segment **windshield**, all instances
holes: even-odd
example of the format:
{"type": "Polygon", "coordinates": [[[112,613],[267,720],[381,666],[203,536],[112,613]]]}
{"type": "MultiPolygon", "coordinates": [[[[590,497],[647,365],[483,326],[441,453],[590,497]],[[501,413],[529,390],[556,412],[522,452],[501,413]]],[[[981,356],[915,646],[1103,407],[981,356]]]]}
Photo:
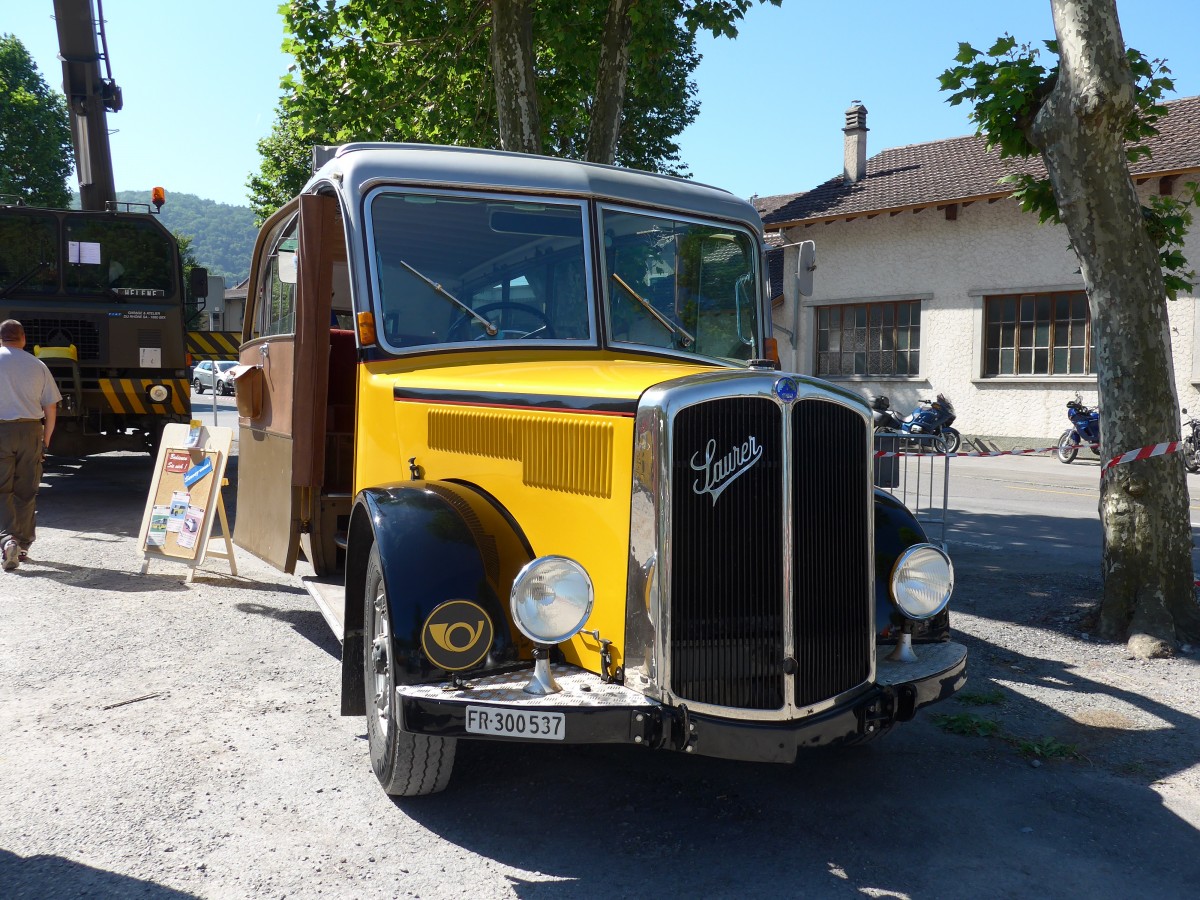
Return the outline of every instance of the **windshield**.
{"type": "Polygon", "coordinates": [[[69,219],[66,225],[67,248],[66,289],[68,293],[113,295],[135,297],[164,297],[173,292],[174,251],[168,236],[152,222],[144,219],[90,216],[69,219]]]}
{"type": "Polygon", "coordinates": [[[369,205],[375,275],[383,320],[381,337],[385,346],[394,350],[418,346],[497,341],[583,342],[593,338],[583,204],[440,194],[381,191],[369,205]]]}
{"type": "Polygon", "coordinates": [[[37,293],[52,293],[57,289],[59,252],[58,245],[57,220],[52,216],[0,212],[0,297],[16,292],[37,293]]]}
{"type": "Polygon", "coordinates": [[[731,361],[747,361],[762,355],[758,346],[759,277],[755,244],[749,233],[733,228],[607,208],[600,211],[605,247],[604,295],[611,342],[647,346],[731,361]]]}

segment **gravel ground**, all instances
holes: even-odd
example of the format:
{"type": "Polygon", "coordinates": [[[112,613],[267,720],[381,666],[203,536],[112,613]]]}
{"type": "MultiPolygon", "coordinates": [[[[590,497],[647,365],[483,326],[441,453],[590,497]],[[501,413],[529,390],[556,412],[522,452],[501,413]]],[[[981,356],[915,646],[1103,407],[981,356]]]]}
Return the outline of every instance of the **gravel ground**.
{"type": "Polygon", "coordinates": [[[1196,652],[1147,663],[1087,636],[1087,617],[1099,583],[1077,573],[1029,578],[1002,568],[996,554],[969,550],[957,556],[956,630],[971,651],[969,684],[960,698],[931,708],[878,743],[852,751],[816,753],[792,767],[741,764],[633,749],[462,743],[451,789],[433,797],[394,803],[380,791],[369,766],[363,720],[338,716],[339,648],[296,577],[284,576],[239,550],[237,579],[214,559],[187,585],[185,569],[157,561],[143,577],[135,543],[149,477],[145,457],[110,455],[80,465],[56,461],[48,472],[33,560],[0,581],[0,897],[430,897],[1089,897],[1195,897],[1200,889],[1200,710],[1196,652]]]}

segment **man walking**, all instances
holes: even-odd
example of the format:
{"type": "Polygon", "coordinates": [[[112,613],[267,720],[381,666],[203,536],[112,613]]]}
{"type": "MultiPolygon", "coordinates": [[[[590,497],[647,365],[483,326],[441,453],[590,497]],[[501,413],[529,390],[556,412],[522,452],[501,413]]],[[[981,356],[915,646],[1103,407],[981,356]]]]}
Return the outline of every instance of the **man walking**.
{"type": "Polygon", "coordinates": [[[21,322],[9,319],[0,323],[0,547],[4,571],[13,571],[24,560],[35,535],[35,503],[41,477],[44,449],[49,446],[55,424],[60,393],[49,370],[43,362],[24,350],[26,339],[21,322]]]}

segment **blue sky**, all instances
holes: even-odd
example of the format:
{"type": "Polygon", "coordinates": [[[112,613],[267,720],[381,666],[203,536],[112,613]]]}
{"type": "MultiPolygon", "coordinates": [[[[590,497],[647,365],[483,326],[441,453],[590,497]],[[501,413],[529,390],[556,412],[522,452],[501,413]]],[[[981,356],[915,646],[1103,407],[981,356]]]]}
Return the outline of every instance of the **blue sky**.
{"type": "MultiPolygon", "coordinates": [[[[700,39],[704,60],[695,75],[702,109],[698,119],[682,136],[683,157],[695,178],[746,197],[804,191],[841,172],[843,111],[856,99],[868,107],[868,153],[972,132],[964,107],[949,107],[936,83],[963,39],[983,48],[1005,31],[1026,42],[1054,36],[1049,0],[860,0],[856,3],[821,0],[785,0],[782,8],[759,6],[749,12],[737,41],[700,39]]],[[[256,142],[269,132],[279,94],[278,83],[290,60],[279,49],[283,33],[276,0],[206,0],[202,4],[169,0],[106,0],[107,37],[114,76],[124,91],[125,109],[109,118],[117,189],[125,191],[163,185],[169,192],[187,192],[225,203],[244,204],[246,178],[259,167],[256,142]]],[[[1200,95],[1200,57],[1193,48],[1200,29],[1200,4],[1192,0],[1117,0],[1126,44],[1169,61],[1181,96],[1200,95]]],[[[51,0],[6,0],[0,30],[21,38],[49,85],[62,88],[51,0]]]]}

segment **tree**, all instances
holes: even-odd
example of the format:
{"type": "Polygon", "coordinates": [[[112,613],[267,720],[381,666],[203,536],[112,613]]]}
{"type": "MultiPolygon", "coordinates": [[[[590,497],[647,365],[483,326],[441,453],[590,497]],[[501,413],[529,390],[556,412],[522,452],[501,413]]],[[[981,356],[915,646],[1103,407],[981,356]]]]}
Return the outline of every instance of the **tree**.
{"type": "MultiPolygon", "coordinates": [[[[1088,293],[1096,347],[1098,391],[1105,412],[1101,458],[1180,437],[1178,404],[1171,361],[1166,302],[1194,279],[1180,251],[1198,189],[1188,184],[1183,199],[1167,198],[1143,207],[1130,177],[1128,161],[1146,152],[1137,142],[1154,133],[1154,121],[1167,112],[1157,101],[1173,86],[1165,66],[1125,47],[1114,0],[1050,0],[1057,40],[1045,43],[1059,63],[1048,71],[1036,63],[1036,53],[1005,36],[985,55],[963,43],[955,66],[942,74],[942,88],[955,91],[949,102],[973,101],[972,117],[1001,156],[1042,155],[1049,183],[1030,178],[1015,179],[1023,207],[1065,225],[1088,293]]],[[[1104,536],[1101,635],[1127,641],[1131,652],[1142,657],[1169,655],[1178,640],[1200,640],[1200,610],[1193,586],[1188,490],[1182,457],[1173,454],[1104,470],[1099,504],[1104,536]]]]}
{"type": "MultiPolygon", "coordinates": [[[[192,270],[199,264],[192,246],[192,237],[180,231],[174,231],[174,235],[180,252],[184,284],[189,286],[192,270]]],[[[196,298],[189,297],[185,306],[185,331],[202,329],[205,323],[203,311],[199,306],[196,298]]]]}
{"type": "Polygon", "coordinates": [[[33,205],[66,208],[69,201],[68,177],[72,169],[69,116],[64,97],[48,87],[22,42],[12,35],[0,34],[0,194],[12,194],[33,205]]]}
{"type": "Polygon", "coordinates": [[[542,0],[442,0],[398,0],[384,7],[369,0],[351,0],[335,5],[318,0],[294,0],[284,8],[286,50],[296,59],[295,72],[283,79],[284,95],[271,137],[259,145],[264,157],[264,172],[251,185],[258,214],[278,206],[272,182],[302,180],[308,174],[308,145],[356,140],[392,140],[503,148],[611,163],[672,174],[686,174],[675,139],[699,112],[691,76],[699,62],[694,38],[699,28],[730,37],[737,36],[736,24],[755,0],[660,0],[635,4],[625,0],[542,0]]]}

